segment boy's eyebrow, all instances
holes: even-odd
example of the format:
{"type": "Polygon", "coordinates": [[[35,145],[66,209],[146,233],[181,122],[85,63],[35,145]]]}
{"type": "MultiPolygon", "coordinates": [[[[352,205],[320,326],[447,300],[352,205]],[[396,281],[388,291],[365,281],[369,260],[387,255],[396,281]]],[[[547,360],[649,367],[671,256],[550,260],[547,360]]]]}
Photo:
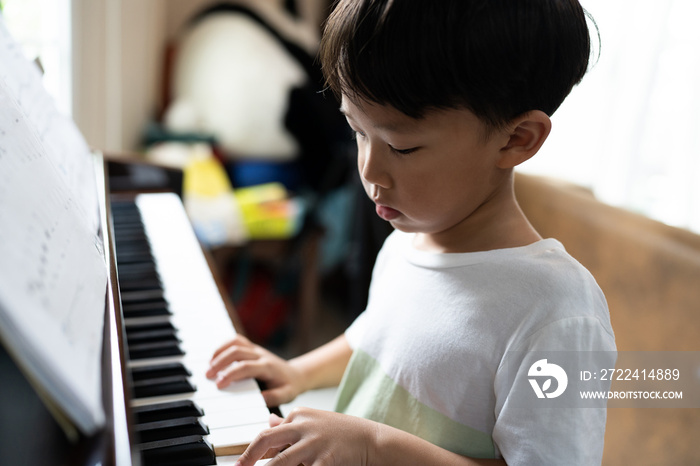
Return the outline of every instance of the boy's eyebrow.
{"type": "MultiPolygon", "coordinates": [[[[375,124],[372,126],[376,129],[383,130],[390,132],[401,132],[401,126],[390,122],[386,124],[375,124]]],[[[354,118],[350,115],[345,107],[341,105],[338,110],[347,118],[354,120],[354,118]]]]}
{"type": "Polygon", "coordinates": [[[354,120],[347,110],[342,104],[339,108],[340,113],[347,119],[352,119],[354,120]]]}
{"type": "Polygon", "coordinates": [[[347,118],[352,118],[348,111],[344,105],[342,105],[339,107],[339,111],[347,118]]]}

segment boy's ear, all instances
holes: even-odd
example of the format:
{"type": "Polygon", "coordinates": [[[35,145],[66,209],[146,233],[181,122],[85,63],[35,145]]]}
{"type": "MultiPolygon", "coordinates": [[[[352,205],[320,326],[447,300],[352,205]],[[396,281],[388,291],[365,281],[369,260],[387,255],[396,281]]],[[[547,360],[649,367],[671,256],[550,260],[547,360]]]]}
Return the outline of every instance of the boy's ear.
{"type": "Polygon", "coordinates": [[[524,162],[536,154],[543,144],[551,131],[551,120],[543,111],[535,110],[526,113],[518,117],[513,121],[506,145],[501,148],[499,157],[497,163],[498,167],[504,169],[512,168],[524,162]]]}

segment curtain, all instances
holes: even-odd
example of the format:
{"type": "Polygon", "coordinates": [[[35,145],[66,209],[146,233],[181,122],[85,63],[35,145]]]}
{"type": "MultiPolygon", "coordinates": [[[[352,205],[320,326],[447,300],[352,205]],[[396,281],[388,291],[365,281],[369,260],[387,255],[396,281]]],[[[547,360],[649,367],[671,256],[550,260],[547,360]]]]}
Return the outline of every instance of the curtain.
{"type": "Polygon", "coordinates": [[[538,155],[520,167],[523,172],[559,177],[591,188],[601,201],[635,211],[669,224],[700,232],[700,27],[697,22],[700,12],[700,2],[695,0],[585,0],[581,2],[597,23],[601,39],[599,44],[593,31],[594,52],[589,73],[553,117],[553,132],[538,155]]]}

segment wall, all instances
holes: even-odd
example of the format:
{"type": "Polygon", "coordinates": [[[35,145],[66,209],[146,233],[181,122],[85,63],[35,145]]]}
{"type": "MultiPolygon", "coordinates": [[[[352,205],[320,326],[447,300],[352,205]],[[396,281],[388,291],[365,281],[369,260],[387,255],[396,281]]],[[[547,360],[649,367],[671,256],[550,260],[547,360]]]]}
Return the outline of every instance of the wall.
{"type": "MultiPolygon", "coordinates": [[[[71,0],[72,15],[73,67],[73,117],[91,147],[112,152],[131,152],[139,149],[143,132],[148,122],[158,115],[163,104],[164,65],[168,43],[177,37],[183,26],[194,14],[207,6],[223,0],[71,0]]],[[[318,41],[317,32],[330,0],[299,0],[299,8],[304,19],[315,26],[305,31],[292,21],[274,21],[275,25],[283,35],[288,34],[309,48],[314,48],[318,41]]],[[[237,3],[250,4],[262,12],[279,11],[283,0],[237,0],[237,3]]]]}
{"type": "Polygon", "coordinates": [[[91,146],[107,151],[137,150],[145,123],[158,111],[163,53],[166,36],[166,0],[72,0],[73,60],[73,118],[91,146]]]}

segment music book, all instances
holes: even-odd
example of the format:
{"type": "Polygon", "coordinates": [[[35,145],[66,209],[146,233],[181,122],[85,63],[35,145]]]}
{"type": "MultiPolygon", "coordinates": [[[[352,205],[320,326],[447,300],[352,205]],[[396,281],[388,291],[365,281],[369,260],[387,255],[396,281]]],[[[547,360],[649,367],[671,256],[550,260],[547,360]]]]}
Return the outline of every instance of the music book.
{"type": "Polygon", "coordinates": [[[72,120],[59,112],[42,84],[42,76],[34,64],[27,60],[10,35],[0,15],[0,339],[38,392],[85,434],[92,434],[104,424],[104,412],[101,399],[101,349],[107,281],[107,270],[101,238],[100,218],[93,160],[89,148],[72,120]]]}

